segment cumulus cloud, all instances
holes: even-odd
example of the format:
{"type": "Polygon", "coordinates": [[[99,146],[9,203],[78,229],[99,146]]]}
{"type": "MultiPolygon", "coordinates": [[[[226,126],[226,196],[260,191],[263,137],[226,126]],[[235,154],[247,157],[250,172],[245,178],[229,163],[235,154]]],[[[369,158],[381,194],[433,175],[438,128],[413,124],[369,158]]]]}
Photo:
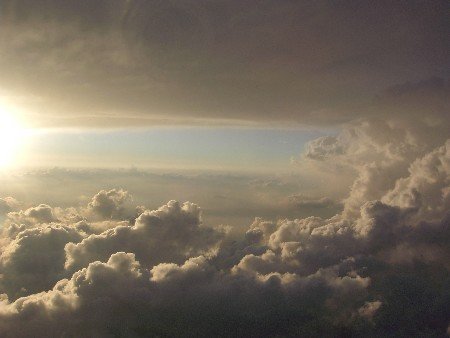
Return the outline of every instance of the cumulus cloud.
{"type": "MultiPolygon", "coordinates": [[[[448,61],[448,2],[388,2],[376,5],[343,2],[237,1],[57,1],[5,0],[0,3],[1,95],[5,102],[33,115],[29,120],[46,127],[107,127],[166,124],[308,125],[334,127],[334,134],[309,141],[296,164],[312,181],[223,177],[214,183],[207,175],[191,178],[158,176],[154,185],[162,195],[137,204],[124,189],[99,190],[111,186],[104,172],[76,173],[88,177],[81,188],[75,184],[54,203],[44,199],[33,205],[8,197],[0,198],[0,337],[58,336],[62,337],[233,336],[258,337],[287,336],[441,337],[448,333],[450,316],[450,143],[448,61]],[[199,205],[169,199],[189,200],[195,188],[207,204],[205,211],[225,214],[229,219],[258,210],[262,213],[243,232],[205,222],[199,205]],[[293,210],[308,210],[304,217],[293,210]],[[337,191],[349,192],[344,199],[337,191]]],[[[136,190],[151,190],[141,183],[152,175],[132,172],[136,190]]],[[[61,169],[41,173],[41,177],[66,178],[74,174],[61,169]]],[[[45,189],[62,189],[58,179],[45,189]]],[[[17,198],[35,193],[30,189],[17,198]]]]}
{"type": "MultiPolygon", "coordinates": [[[[189,335],[211,336],[229,334],[240,336],[328,336],[345,335],[368,336],[443,336],[448,328],[448,307],[450,219],[450,143],[445,132],[447,126],[437,127],[432,139],[428,143],[425,132],[434,129],[422,121],[406,121],[403,126],[397,121],[372,119],[353,122],[340,133],[326,140],[313,141],[304,151],[304,163],[324,175],[346,173],[355,176],[342,210],[332,217],[310,217],[268,219],[257,217],[243,233],[203,222],[201,208],[194,203],[171,201],[153,210],[134,205],[130,194],[122,189],[103,190],[86,200],[86,205],[63,208],[43,204],[15,210],[7,209],[1,237],[0,289],[3,294],[0,309],[0,334],[6,336],[37,336],[53,330],[56,335],[110,336],[189,335]]],[[[327,197],[317,198],[291,193],[290,202],[304,208],[327,209],[337,202],[327,197]]],[[[257,186],[261,190],[271,186],[257,186]]]]}
{"type": "Polygon", "coordinates": [[[344,153],[345,149],[344,145],[339,143],[337,137],[329,136],[324,136],[311,141],[307,144],[307,148],[304,154],[305,157],[316,160],[321,160],[334,155],[340,155],[344,153]]]}
{"type": "Polygon", "coordinates": [[[88,204],[87,211],[95,215],[101,219],[111,219],[124,218],[122,214],[126,212],[125,204],[131,197],[126,191],[122,190],[113,189],[108,191],[102,190],[96,194],[88,204]]]}
{"type": "Polygon", "coordinates": [[[69,279],[62,279],[52,290],[21,298],[11,303],[5,299],[0,310],[2,318],[0,330],[5,336],[19,334],[24,337],[43,335],[51,329],[55,335],[74,334],[107,336],[115,333],[123,336],[170,335],[215,335],[227,332],[237,335],[256,334],[268,335],[283,332],[287,334],[298,332],[311,332],[310,328],[295,320],[292,325],[283,327],[273,318],[281,318],[288,323],[290,318],[309,318],[308,313],[316,315],[315,322],[325,321],[332,324],[326,317],[326,309],[350,310],[352,305],[361,303],[369,280],[356,276],[339,277],[334,270],[325,270],[304,278],[298,276],[273,274],[265,276],[252,276],[238,273],[224,274],[211,266],[207,259],[201,256],[189,259],[181,265],[162,263],[149,270],[144,269],[131,253],[117,252],[104,263],[96,261],[76,273],[69,279]],[[340,299],[347,299],[350,303],[343,304],[340,299]],[[25,321],[27,325],[16,325],[25,321]],[[312,293],[321,297],[311,297],[312,293]]]}
{"type": "Polygon", "coordinates": [[[75,228],[61,225],[46,225],[36,228],[23,230],[7,245],[2,248],[0,259],[0,269],[1,273],[0,284],[2,292],[7,294],[10,298],[15,299],[19,296],[27,295],[42,291],[50,288],[65,275],[64,268],[65,257],[64,248],[67,243],[80,241],[84,236],[75,228]]]}
{"type": "Polygon", "coordinates": [[[75,270],[95,260],[104,260],[112,254],[118,251],[131,251],[135,253],[140,261],[147,266],[153,265],[162,262],[180,262],[193,255],[206,254],[214,248],[223,235],[222,231],[203,226],[201,222],[199,206],[188,202],[181,204],[175,201],[174,200],[154,211],[145,211],[136,219],[134,224],[117,226],[97,235],[92,235],[77,244],[69,243],[66,248],[67,259],[66,268],[70,270],[75,270]]]}
{"type": "MultiPolygon", "coordinates": [[[[120,217],[126,217],[127,221],[139,215],[143,210],[136,210],[136,206],[146,206],[142,209],[155,209],[175,197],[183,201],[194,201],[204,209],[203,217],[205,224],[225,224],[244,230],[256,216],[274,220],[280,216],[291,218],[305,217],[312,214],[327,217],[334,215],[341,207],[340,203],[326,208],[316,208],[308,206],[300,207],[290,201],[289,196],[302,194],[305,198],[314,199],[329,195],[329,184],[317,184],[313,178],[288,174],[275,175],[271,173],[264,174],[254,173],[190,172],[182,171],[174,173],[169,173],[145,169],[122,169],[118,168],[102,169],[49,168],[43,169],[17,170],[16,174],[6,174],[0,177],[0,185],[4,186],[4,195],[17,196],[23,205],[19,209],[39,205],[43,200],[42,191],[47,191],[45,202],[52,207],[55,217],[62,220],[70,216],[74,222],[81,221],[84,217],[95,221],[96,228],[106,230],[108,223],[114,224],[118,219],[110,218],[104,219],[86,206],[100,190],[110,191],[103,187],[119,186],[133,194],[120,207],[120,217]],[[69,212],[64,209],[81,206],[85,210],[73,210],[69,212]],[[25,192],[19,187],[28,186],[25,192]]],[[[340,186],[331,185],[336,191],[329,197],[336,201],[342,199],[347,192],[347,185],[341,182],[340,186]]]]}
{"type": "Polygon", "coordinates": [[[445,144],[431,152],[422,158],[418,159],[412,163],[409,169],[409,176],[399,179],[396,183],[394,188],[383,197],[383,202],[403,208],[417,209],[419,219],[426,219],[430,221],[442,219],[447,213],[450,202],[450,140],[447,140],[445,144]]]}
{"type": "MultiPolygon", "coordinates": [[[[86,207],[48,210],[47,205],[27,209],[17,214],[34,221],[3,235],[9,241],[2,247],[1,264],[2,276],[0,286],[4,294],[0,308],[0,333],[5,336],[29,337],[46,334],[51,331],[60,336],[77,334],[89,336],[208,335],[232,334],[242,336],[307,335],[335,335],[339,333],[365,335],[405,334],[409,332],[440,335],[448,326],[445,315],[445,284],[435,285],[433,275],[421,274],[424,268],[441,269],[440,276],[448,281],[449,267],[445,259],[448,255],[448,217],[437,211],[432,219],[415,204],[399,202],[398,196],[413,190],[418,194],[427,193],[439,185],[445,193],[448,142],[411,163],[408,176],[399,179],[379,200],[363,203],[357,217],[341,213],[329,219],[310,217],[302,219],[270,221],[258,218],[250,225],[244,237],[236,239],[222,228],[212,228],[202,224],[200,208],[194,204],[171,201],[156,210],[143,210],[135,220],[126,219],[126,214],[118,213],[115,220],[110,218],[108,229],[98,232],[92,231],[98,215],[80,221],[74,214],[86,211],[86,207]],[[406,286],[411,293],[410,298],[426,291],[431,297],[425,303],[435,316],[433,322],[422,317],[422,307],[402,298],[406,286]],[[385,323],[387,318],[401,326],[405,311],[396,307],[399,301],[408,306],[409,316],[422,322],[412,327],[391,327],[385,323]],[[424,181],[414,178],[425,169],[434,174],[424,181]],[[392,282],[388,286],[384,281],[389,278],[392,282]],[[40,217],[57,214],[57,217],[40,217]],[[401,286],[406,279],[409,284],[401,286]]],[[[101,191],[87,204],[90,209],[99,196],[108,196],[107,191],[101,191]]],[[[21,219],[11,212],[9,226],[21,219]]],[[[116,204],[106,210],[117,210],[116,204]]],[[[119,196],[129,196],[124,191],[119,196]]]]}
{"type": "MultiPolygon", "coordinates": [[[[448,119],[441,115],[442,124],[436,125],[431,125],[425,121],[426,114],[424,110],[424,118],[418,119],[391,118],[383,120],[376,118],[355,121],[345,126],[338,135],[325,139],[321,138],[312,141],[306,145],[300,165],[309,165],[306,169],[318,172],[322,175],[330,175],[330,180],[336,177],[357,176],[351,185],[350,193],[344,200],[344,212],[346,217],[358,217],[360,207],[367,201],[382,199],[397,183],[400,178],[408,177],[413,167],[418,165],[412,163],[439,148],[445,143],[450,133],[448,119]]],[[[436,184],[445,187],[447,183],[443,182],[442,180],[436,184]]],[[[445,177],[445,168],[438,171],[444,170],[445,177]]]]}
{"type": "Polygon", "coordinates": [[[29,208],[25,210],[21,210],[16,212],[12,212],[8,214],[8,218],[12,220],[17,223],[27,224],[31,225],[34,224],[45,223],[49,223],[57,220],[53,212],[53,209],[49,205],[43,204],[37,205],[39,206],[29,208]]]}

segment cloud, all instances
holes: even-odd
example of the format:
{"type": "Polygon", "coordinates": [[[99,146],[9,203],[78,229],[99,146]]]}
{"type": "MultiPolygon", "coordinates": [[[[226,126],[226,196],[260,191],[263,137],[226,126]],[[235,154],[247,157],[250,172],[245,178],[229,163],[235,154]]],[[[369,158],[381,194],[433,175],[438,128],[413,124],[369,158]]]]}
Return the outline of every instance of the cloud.
{"type": "MultiPolygon", "coordinates": [[[[222,227],[213,228],[202,224],[200,207],[192,203],[171,201],[155,210],[140,209],[140,215],[130,219],[128,213],[118,212],[124,199],[132,201],[127,192],[118,190],[102,191],[87,201],[87,206],[66,209],[43,206],[10,213],[4,233],[1,260],[1,289],[5,295],[0,306],[0,334],[7,336],[29,336],[44,335],[50,331],[58,335],[108,336],[113,334],[126,336],[171,335],[182,336],[188,334],[212,336],[230,332],[239,336],[309,335],[336,335],[340,333],[359,335],[440,335],[448,329],[448,318],[443,315],[447,303],[446,284],[450,279],[448,261],[449,220],[446,194],[448,187],[448,141],[439,147],[423,150],[420,156],[395,152],[387,160],[391,166],[406,166],[396,180],[372,193],[378,199],[366,200],[361,194],[359,209],[352,201],[355,213],[342,212],[330,218],[311,217],[273,221],[257,218],[248,228],[244,236],[230,232],[222,227]],[[17,219],[28,221],[23,227],[16,224],[17,219]],[[54,215],[45,224],[43,215],[54,215]],[[90,210],[85,219],[79,214],[90,210]],[[106,213],[92,212],[98,207],[106,213]],[[423,293],[430,296],[422,300],[423,293]]],[[[351,156],[350,151],[356,151],[353,164],[358,190],[375,183],[371,177],[360,179],[368,167],[358,158],[359,146],[331,156],[351,156]]],[[[378,178],[385,169],[397,172],[376,156],[371,168],[378,178]]],[[[350,196],[356,192],[355,185],[350,192],[350,196]]],[[[317,161],[325,164],[330,158],[317,161]]]]}
{"type": "Polygon", "coordinates": [[[408,208],[417,209],[418,219],[426,219],[430,221],[443,218],[448,211],[450,203],[450,140],[447,140],[445,144],[412,163],[409,169],[409,176],[398,180],[394,188],[383,197],[383,201],[391,205],[395,205],[404,208],[408,208]]]}
{"type": "Polygon", "coordinates": [[[300,316],[308,316],[308,312],[312,311],[319,316],[310,323],[326,320],[323,312],[327,307],[336,306],[343,311],[352,303],[359,303],[367,284],[367,279],[356,277],[338,277],[334,271],[322,271],[306,278],[291,276],[272,275],[259,278],[238,274],[224,275],[210,265],[205,257],[191,258],[181,265],[162,263],[149,270],[142,268],[131,253],[117,252],[104,263],[96,261],[76,273],[69,279],[60,280],[52,290],[19,299],[10,304],[5,300],[0,309],[2,319],[0,330],[5,335],[19,334],[24,337],[45,334],[51,328],[56,335],[70,334],[107,336],[114,333],[126,336],[156,334],[183,335],[189,334],[214,335],[223,332],[233,332],[239,336],[251,333],[269,334],[279,332],[292,333],[296,330],[308,332],[309,328],[300,322],[288,327],[279,326],[276,318],[288,319],[300,316]],[[339,300],[348,298],[352,294],[350,304],[340,305],[339,300]],[[323,296],[318,298],[310,297],[311,292],[323,296]],[[294,305],[302,296],[304,301],[294,305]],[[244,316],[249,316],[246,321],[242,322],[244,316]],[[27,325],[17,326],[25,321],[27,325]]]}
{"type": "Polygon", "coordinates": [[[0,242],[0,337],[73,336],[303,336],[436,337],[448,334],[450,294],[450,143],[448,61],[448,5],[445,1],[368,4],[320,2],[162,1],[54,1],[6,0],[0,4],[1,94],[6,103],[20,108],[29,120],[46,127],[78,126],[104,128],[166,124],[241,125],[306,125],[343,127],[337,133],[309,141],[296,164],[303,175],[300,183],[297,178],[154,174],[137,171],[73,171],[56,169],[19,175],[20,183],[42,180],[43,186],[29,184],[16,198],[0,198],[0,215],[3,223],[0,242]],[[221,222],[207,223],[198,204],[173,200],[194,200],[197,195],[206,214],[211,213],[221,222]],[[227,223],[239,223],[251,214],[258,217],[248,227],[228,228],[227,223]],[[120,187],[125,181],[137,191],[136,200],[124,189],[111,189],[111,180],[120,187]],[[55,201],[41,191],[50,191],[55,201]]]}
{"type": "MultiPolygon", "coordinates": [[[[422,157],[443,145],[446,141],[450,131],[447,117],[441,116],[443,124],[431,125],[423,119],[415,119],[403,118],[399,115],[392,118],[386,119],[374,118],[354,121],[346,125],[338,135],[332,137],[315,139],[307,144],[301,158],[297,163],[306,170],[319,173],[322,177],[329,174],[331,182],[336,176],[343,177],[358,175],[351,185],[351,192],[344,200],[344,212],[347,217],[357,217],[361,206],[368,201],[380,199],[391,190],[398,180],[409,175],[409,170],[413,170],[412,163],[422,157]]],[[[441,180],[436,184],[445,187],[447,183],[441,180]]]]}
{"type": "Polygon", "coordinates": [[[8,213],[14,210],[19,206],[19,202],[15,199],[11,197],[7,197],[3,198],[0,198],[0,218],[2,218],[8,213]]]}
{"type": "Polygon", "coordinates": [[[394,119],[398,116],[408,116],[415,119],[424,120],[429,124],[436,127],[447,118],[447,113],[450,107],[448,97],[450,93],[450,84],[448,79],[435,76],[423,80],[414,82],[410,81],[389,87],[374,98],[374,107],[389,114],[389,119],[394,119]],[[423,112],[427,112],[424,117],[423,112]]]}
{"type": "Polygon", "coordinates": [[[324,197],[316,199],[307,197],[302,195],[292,195],[288,197],[290,202],[295,205],[301,207],[327,208],[336,204],[333,200],[328,197],[324,197]]]}
{"type": "Polygon", "coordinates": [[[60,220],[72,216],[75,223],[87,217],[99,230],[104,225],[103,229],[109,228],[108,223],[114,224],[121,217],[127,221],[136,217],[140,212],[136,210],[136,206],[144,206],[144,209],[155,209],[175,197],[183,201],[194,201],[202,207],[204,223],[213,225],[224,224],[233,226],[243,232],[256,216],[274,220],[279,217],[299,218],[311,215],[330,217],[343,207],[337,203],[327,208],[317,208],[309,206],[300,207],[290,201],[289,196],[302,194],[306,198],[317,199],[327,195],[334,201],[340,200],[347,194],[348,186],[344,180],[332,185],[327,182],[322,183],[316,180],[315,173],[283,174],[278,175],[253,173],[185,172],[165,173],[157,170],[135,169],[95,169],[51,168],[25,170],[18,169],[15,173],[0,177],[0,183],[5,187],[4,194],[14,196],[23,203],[20,208],[24,209],[38,205],[43,202],[53,207],[54,216],[60,220]],[[100,190],[110,191],[115,185],[127,191],[132,192],[132,196],[127,198],[122,205],[116,205],[121,211],[114,211],[116,219],[99,215],[86,206],[100,190]],[[61,209],[73,208],[77,209],[82,204],[83,209],[69,212],[61,209]],[[223,198],[217,198],[218,191],[223,198]]]}
{"type": "Polygon", "coordinates": [[[12,299],[49,289],[58,281],[65,276],[64,266],[65,258],[64,248],[67,243],[72,242],[79,242],[84,236],[76,229],[71,227],[60,225],[44,225],[40,227],[21,231],[17,235],[9,244],[2,248],[0,259],[0,267],[1,273],[0,284],[2,292],[7,294],[12,299]]]}
{"type": "Polygon", "coordinates": [[[344,147],[338,143],[338,138],[331,136],[324,136],[311,141],[307,144],[307,148],[304,154],[305,157],[315,160],[320,160],[324,159],[329,156],[340,155],[344,153],[344,147]]]}
{"type": "Polygon", "coordinates": [[[358,310],[358,314],[363,317],[365,317],[371,319],[372,319],[382,304],[382,302],[378,301],[374,301],[372,302],[367,302],[358,310]]]}
{"type": "Polygon", "coordinates": [[[92,213],[101,219],[112,219],[123,218],[123,213],[125,212],[125,208],[124,204],[131,198],[127,192],[123,190],[112,189],[108,191],[102,190],[96,194],[88,205],[87,211],[92,213]]]}
{"type": "Polygon", "coordinates": [[[69,243],[65,249],[67,257],[66,266],[69,271],[74,271],[95,260],[105,260],[112,254],[118,251],[134,252],[138,258],[146,267],[164,262],[180,262],[193,255],[206,254],[215,248],[218,242],[224,235],[220,229],[216,230],[202,225],[199,206],[187,202],[182,205],[175,201],[171,201],[154,211],[144,211],[135,221],[134,225],[119,225],[100,234],[89,236],[79,243],[69,243]]]}
{"type": "Polygon", "coordinates": [[[55,216],[52,208],[48,205],[44,204],[37,205],[39,206],[29,208],[25,210],[14,211],[7,214],[8,221],[12,221],[16,224],[22,224],[30,227],[37,224],[44,223],[49,223],[58,221],[55,216]]]}
{"type": "Polygon", "coordinates": [[[0,46],[4,52],[0,64],[3,74],[0,86],[9,102],[37,117],[31,121],[47,127],[87,126],[96,128],[174,124],[274,125],[311,124],[329,126],[368,116],[391,116],[392,111],[407,117],[412,111],[418,119],[425,108],[433,105],[431,112],[442,115],[447,110],[439,108],[449,90],[444,69],[448,69],[448,48],[446,42],[448,4],[442,1],[407,4],[387,2],[380,6],[326,2],[305,3],[266,1],[262,7],[257,1],[220,1],[212,4],[208,1],[167,2],[134,0],[130,1],[101,1],[80,4],[70,0],[39,2],[28,0],[2,0],[0,46]]]}
{"type": "MultiPolygon", "coordinates": [[[[449,198],[450,184],[449,143],[446,125],[434,127],[424,120],[369,119],[354,121],[327,141],[314,141],[307,146],[298,167],[308,167],[317,177],[338,180],[346,175],[354,178],[342,207],[334,216],[283,217],[283,212],[291,210],[283,204],[291,202],[290,208],[333,209],[336,197],[307,197],[322,195],[294,194],[302,187],[298,186],[285,193],[289,181],[282,178],[256,180],[252,177],[221,177],[215,187],[227,196],[239,195],[238,201],[251,206],[255,199],[268,200],[267,207],[282,216],[272,218],[258,217],[244,230],[204,223],[200,207],[190,202],[182,203],[172,200],[153,210],[144,206],[123,189],[103,190],[81,199],[85,204],[64,207],[28,206],[7,212],[1,237],[0,290],[4,294],[0,308],[0,335],[31,336],[54,330],[57,334],[146,336],[150,334],[183,336],[187,333],[205,336],[213,336],[231,332],[239,336],[313,335],[334,336],[339,334],[361,336],[441,336],[448,328],[448,304],[450,220],[449,198]],[[242,194],[238,186],[244,183],[248,193],[242,194]],[[261,196],[267,189],[276,193],[261,196]]],[[[200,174],[192,181],[200,187],[216,179],[200,174]]],[[[189,180],[183,176],[158,178],[161,186],[174,179],[179,183],[189,180]]],[[[140,181],[153,176],[140,172],[122,174],[140,181]]],[[[70,176],[71,172],[53,172],[42,175],[47,179],[70,176]]],[[[76,174],[91,179],[104,176],[104,172],[84,172],[76,174]]],[[[225,210],[230,199],[220,198],[219,202],[225,210]]]]}

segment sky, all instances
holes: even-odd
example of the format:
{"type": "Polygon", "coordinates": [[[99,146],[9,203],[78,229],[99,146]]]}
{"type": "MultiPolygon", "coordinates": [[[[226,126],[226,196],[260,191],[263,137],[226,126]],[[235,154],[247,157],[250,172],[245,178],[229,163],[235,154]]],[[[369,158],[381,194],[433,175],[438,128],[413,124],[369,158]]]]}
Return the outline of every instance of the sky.
{"type": "Polygon", "coordinates": [[[188,337],[443,337],[450,334],[450,49],[450,2],[434,0],[426,1],[155,0],[0,0],[0,337],[188,337]]]}
{"type": "Polygon", "coordinates": [[[203,170],[207,169],[237,171],[280,172],[292,170],[290,159],[298,155],[302,148],[308,141],[324,134],[323,130],[316,129],[308,130],[269,128],[194,127],[155,127],[143,129],[100,130],[54,130],[31,136],[22,148],[23,155],[16,159],[16,166],[39,167],[54,166],[89,167],[125,167],[203,170]],[[266,163],[269,157],[272,163],[266,163]]]}

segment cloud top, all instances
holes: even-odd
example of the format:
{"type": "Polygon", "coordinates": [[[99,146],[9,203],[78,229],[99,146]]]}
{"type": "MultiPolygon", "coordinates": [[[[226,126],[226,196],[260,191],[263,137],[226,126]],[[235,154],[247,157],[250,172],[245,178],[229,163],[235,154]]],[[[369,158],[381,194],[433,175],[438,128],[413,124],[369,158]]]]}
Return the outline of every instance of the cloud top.
{"type": "MultiPolygon", "coordinates": [[[[367,122],[351,127],[330,139],[332,144],[339,144],[343,151],[324,151],[321,157],[308,157],[310,147],[329,147],[329,142],[313,142],[304,155],[320,168],[341,162],[332,170],[352,170],[356,176],[343,210],[331,218],[309,217],[298,219],[265,220],[257,217],[242,235],[223,226],[215,227],[202,223],[201,210],[195,203],[171,201],[152,211],[143,207],[123,209],[124,202],[132,203],[130,193],[119,189],[99,191],[85,206],[64,209],[42,205],[8,213],[3,229],[0,262],[1,276],[0,333],[4,336],[32,337],[53,332],[57,335],[187,336],[193,334],[203,336],[231,335],[242,336],[335,336],[340,334],[362,336],[443,336],[448,328],[449,232],[450,140],[444,140],[440,146],[407,147],[418,135],[394,132],[395,128],[385,129],[385,137],[378,137],[373,128],[386,125],[367,122]],[[370,166],[363,161],[369,153],[373,154],[370,166]],[[349,137],[361,140],[357,144],[345,142],[349,137]]],[[[328,198],[314,199],[296,196],[297,203],[319,207],[331,203],[328,198]]]]}

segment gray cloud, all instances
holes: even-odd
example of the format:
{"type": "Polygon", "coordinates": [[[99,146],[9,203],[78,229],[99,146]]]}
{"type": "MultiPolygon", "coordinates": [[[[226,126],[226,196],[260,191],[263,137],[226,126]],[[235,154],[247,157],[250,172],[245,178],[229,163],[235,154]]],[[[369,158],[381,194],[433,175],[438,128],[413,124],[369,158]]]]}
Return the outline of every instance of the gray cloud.
{"type": "Polygon", "coordinates": [[[24,337],[45,334],[51,328],[56,335],[90,335],[107,336],[115,333],[124,336],[143,335],[186,335],[190,334],[211,335],[232,332],[237,335],[254,334],[270,335],[281,330],[287,334],[298,332],[308,333],[312,330],[299,323],[284,328],[271,319],[277,313],[285,320],[300,316],[307,316],[312,309],[319,317],[314,321],[327,321],[325,314],[326,308],[336,306],[343,313],[350,310],[352,305],[361,303],[369,279],[358,277],[339,277],[334,269],[324,270],[306,278],[288,274],[283,275],[253,276],[236,272],[225,276],[210,265],[205,257],[192,258],[180,265],[166,263],[157,265],[149,271],[141,267],[133,254],[119,252],[112,255],[106,263],[94,262],[73,275],[71,279],[62,280],[50,291],[19,299],[13,303],[2,305],[0,331],[6,335],[19,334],[24,337]],[[262,305],[268,309],[263,313],[252,312],[262,305]],[[350,293],[353,299],[344,305],[340,300],[349,299],[350,293]],[[312,294],[324,295],[318,298],[307,296],[312,294]],[[243,323],[244,315],[253,314],[243,323]],[[264,306],[261,297],[271,304],[264,306]],[[17,325],[25,320],[28,325],[24,326],[17,325]],[[264,320],[268,320],[263,327],[259,326],[264,320]],[[205,314],[214,321],[205,320],[205,314]],[[304,301],[294,305],[299,298],[304,301]]]}
{"type": "Polygon", "coordinates": [[[225,124],[296,123],[328,125],[345,122],[357,117],[389,116],[393,113],[421,117],[424,110],[439,117],[448,110],[448,75],[443,70],[448,68],[447,19],[448,3],[444,1],[384,2],[377,5],[320,1],[312,3],[279,2],[203,1],[97,1],[93,2],[9,0],[2,2],[0,45],[3,51],[0,63],[2,74],[1,86],[7,98],[28,111],[41,125],[115,127],[166,124],[225,124]]]}
{"type": "MultiPolygon", "coordinates": [[[[250,211],[254,199],[271,210],[277,210],[281,217],[255,219],[246,230],[236,231],[225,226],[211,227],[203,223],[200,209],[195,203],[171,201],[153,210],[143,207],[127,191],[108,188],[62,208],[42,204],[8,212],[1,236],[1,292],[5,294],[0,309],[0,334],[14,336],[30,336],[54,330],[59,335],[100,335],[147,336],[151,334],[183,336],[189,333],[209,336],[231,331],[240,336],[312,335],[401,336],[442,336],[448,328],[449,240],[449,205],[450,177],[448,125],[437,125],[422,119],[370,119],[350,122],[340,133],[326,140],[311,141],[298,164],[300,170],[308,168],[315,179],[336,180],[346,176],[353,177],[341,209],[333,216],[285,217],[282,213],[290,210],[284,203],[297,203],[297,208],[330,209],[335,197],[310,197],[324,194],[294,194],[302,190],[300,185],[290,188],[286,178],[212,177],[206,174],[188,177],[181,175],[158,176],[157,186],[180,192],[210,184],[225,197],[215,201],[225,209],[223,221],[237,209],[226,209],[233,192],[250,211]],[[183,185],[190,178],[194,183],[183,185]],[[246,193],[238,188],[244,184],[246,193]]],[[[77,182],[93,182],[106,172],[76,172],[53,170],[39,174],[49,182],[78,175],[77,182]]],[[[114,183],[123,177],[148,181],[152,174],[137,171],[113,173],[114,183]]]]}
{"type": "Polygon", "coordinates": [[[30,226],[41,223],[50,223],[58,220],[55,216],[52,208],[48,205],[44,204],[37,205],[39,206],[29,208],[25,210],[21,210],[8,213],[8,219],[13,221],[17,224],[21,224],[30,226]]]}
{"type": "Polygon", "coordinates": [[[21,183],[36,177],[46,183],[46,190],[31,183],[21,197],[36,196],[43,198],[34,204],[7,198],[0,199],[0,214],[4,219],[0,242],[0,337],[62,336],[243,336],[248,337],[299,336],[440,337],[448,333],[450,295],[450,143],[449,104],[447,23],[448,2],[331,3],[207,1],[40,1],[18,0],[1,2],[1,85],[5,97],[25,108],[33,107],[33,119],[47,126],[124,126],[162,123],[249,124],[293,122],[327,126],[343,123],[340,133],[310,141],[296,164],[305,173],[300,183],[296,178],[190,175],[159,175],[136,171],[67,171],[58,169],[23,174],[21,183]],[[225,226],[209,227],[196,203],[168,201],[175,192],[182,201],[199,195],[207,205],[205,213],[214,212],[225,226]],[[258,216],[249,227],[229,228],[226,221],[252,213],[258,216]],[[112,183],[127,182],[143,195],[137,202],[127,191],[110,187],[112,183]],[[54,192],[58,203],[50,203],[46,191],[54,192]],[[160,197],[151,196],[153,191],[161,191],[160,197]],[[308,210],[306,217],[296,210],[308,210]],[[342,201],[342,208],[332,201],[342,201]]]}
{"type": "MultiPolygon", "coordinates": [[[[102,190],[109,191],[118,186],[134,193],[120,207],[121,217],[132,218],[136,216],[135,205],[144,206],[148,209],[155,209],[175,196],[180,200],[196,201],[202,207],[205,224],[228,224],[244,232],[246,226],[257,216],[272,219],[280,217],[298,218],[313,215],[328,217],[334,215],[342,206],[336,205],[327,208],[299,207],[290,201],[289,196],[301,193],[314,199],[318,196],[330,196],[334,200],[340,200],[347,194],[348,186],[344,180],[332,186],[336,191],[330,191],[330,184],[317,182],[316,178],[301,172],[297,175],[285,174],[280,175],[236,172],[228,173],[206,171],[202,172],[189,172],[181,170],[168,173],[154,170],[134,169],[73,169],[54,168],[50,169],[17,170],[15,174],[6,175],[0,178],[0,182],[4,187],[4,193],[23,201],[23,207],[31,207],[44,202],[49,205],[65,208],[89,204],[97,193],[102,190]]],[[[103,217],[92,212],[90,208],[76,212],[59,212],[54,208],[53,212],[58,219],[67,218],[71,213],[75,219],[77,213],[94,221],[96,226],[100,230],[103,217]]],[[[112,219],[108,216],[103,225],[107,228],[109,222],[115,223],[118,219],[112,219]]],[[[353,178],[349,177],[348,182],[353,178]]]]}
{"type": "Polygon", "coordinates": [[[307,148],[304,154],[307,158],[316,160],[320,160],[324,159],[329,156],[338,155],[343,154],[344,150],[343,146],[339,143],[337,138],[332,136],[325,136],[311,141],[307,144],[307,148]]]}
{"type": "Polygon", "coordinates": [[[430,162],[431,168],[438,166],[438,170],[436,186],[443,188],[447,185],[446,179],[446,145],[439,149],[446,141],[450,132],[448,123],[436,125],[430,124],[423,120],[402,118],[398,115],[384,120],[377,119],[360,120],[350,123],[337,135],[328,139],[321,138],[309,142],[306,146],[299,165],[307,168],[303,170],[318,171],[322,175],[329,173],[330,178],[351,176],[357,175],[351,186],[350,194],[344,201],[344,208],[346,216],[358,217],[361,205],[368,201],[380,199],[391,190],[393,186],[409,179],[399,180],[410,175],[410,171],[418,171],[413,181],[419,180],[426,181],[425,177],[431,175],[426,171],[432,171],[436,169],[426,169],[426,164],[421,165],[422,169],[414,169],[422,162],[430,162]],[[438,153],[443,151],[439,159],[429,160],[425,159],[435,157],[433,150],[438,153]],[[442,165],[437,163],[442,160],[442,165]],[[418,160],[425,155],[424,159],[418,160]]]}
{"type": "Polygon", "coordinates": [[[330,207],[335,205],[336,203],[331,199],[327,197],[317,198],[319,199],[309,198],[308,197],[301,195],[292,195],[288,197],[288,198],[290,202],[297,206],[302,207],[324,208],[330,207]]]}
{"type": "MultiPolygon", "coordinates": [[[[449,141],[444,139],[440,145],[407,146],[422,138],[421,133],[404,132],[400,129],[385,129],[381,138],[374,129],[388,125],[374,121],[353,125],[335,138],[334,142],[342,142],[344,151],[309,160],[320,166],[352,159],[346,166],[337,166],[336,170],[354,171],[355,181],[344,204],[344,210],[331,218],[311,217],[273,221],[256,218],[243,236],[220,228],[212,228],[202,224],[199,207],[189,202],[182,204],[172,201],[152,211],[139,207],[140,215],[131,221],[126,213],[116,213],[116,219],[98,220],[98,214],[86,213],[86,219],[79,220],[80,215],[104,197],[130,196],[123,190],[102,191],[87,201],[88,207],[62,209],[45,206],[9,213],[4,231],[1,261],[1,291],[6,294],[0,306],[0,333],[5,336],[41,336],[51,331],[58,335],[106,336],[191,335],[213,336],[231,333],[238,336],[335,336],[340,334],[362,336],[443,336],[448,328],[449,239],[449,141]],[[43,215],[54,215],[49,225],[31,211],[46,210],[43,215]],[[369,166],[364,162],[371,152],[373,156],[369,166]],[[21,226],[14,222],[23,219],[29,222],[21,226]],[[347,136],[361,142],[344,142],[347,136]]],[[[112,211],[122,204],[106,199],[112,211]]]]}
{"type": "Polygon", "coordinates": [[[140,261],[147,267],[162,262],[180,262],[193,255],[205,254],[212,250],[224,234],[220,231],[201,225],[200,210],[196,205],[187,202],[181,205],[175,201],[174,200],[154,211],[144,211],[135,221],[134,225],[123,225],[115,227],[97,235],[92,235],[77,244],[69,243],[65,249],[67,257],[66,268],[71,271],[76,270],[95,260],[105,260],[112,254],[119,251],[131,251],[135,253],[140,261]]]}
{"type": "Polygon", "coordinates": [[[29,295],[50,288],[65,275],[64,268],[65,257],[64,248],[67,243],[80,241],[83,237],[75,228],[57,225],[49,225],[31,229],[26,229],[20,232],[9,244],[2,248],[2,252],[0,258],[0,270],[2,275],[0,282],[2,292],[7,294],[11,299],[15,299],[19,296],[29,295]]]}
{"type": "Polygon", "coordinates": [[[92,213],[101,219],[111,219],[124,218],[124,214],[126,211],[125,204],[130,198],[129,194],[123,190],[119,190],[113,189],[108,191],[102,190],[93,197],[91,201],[88,205],[87,211],[92,213]]]}

